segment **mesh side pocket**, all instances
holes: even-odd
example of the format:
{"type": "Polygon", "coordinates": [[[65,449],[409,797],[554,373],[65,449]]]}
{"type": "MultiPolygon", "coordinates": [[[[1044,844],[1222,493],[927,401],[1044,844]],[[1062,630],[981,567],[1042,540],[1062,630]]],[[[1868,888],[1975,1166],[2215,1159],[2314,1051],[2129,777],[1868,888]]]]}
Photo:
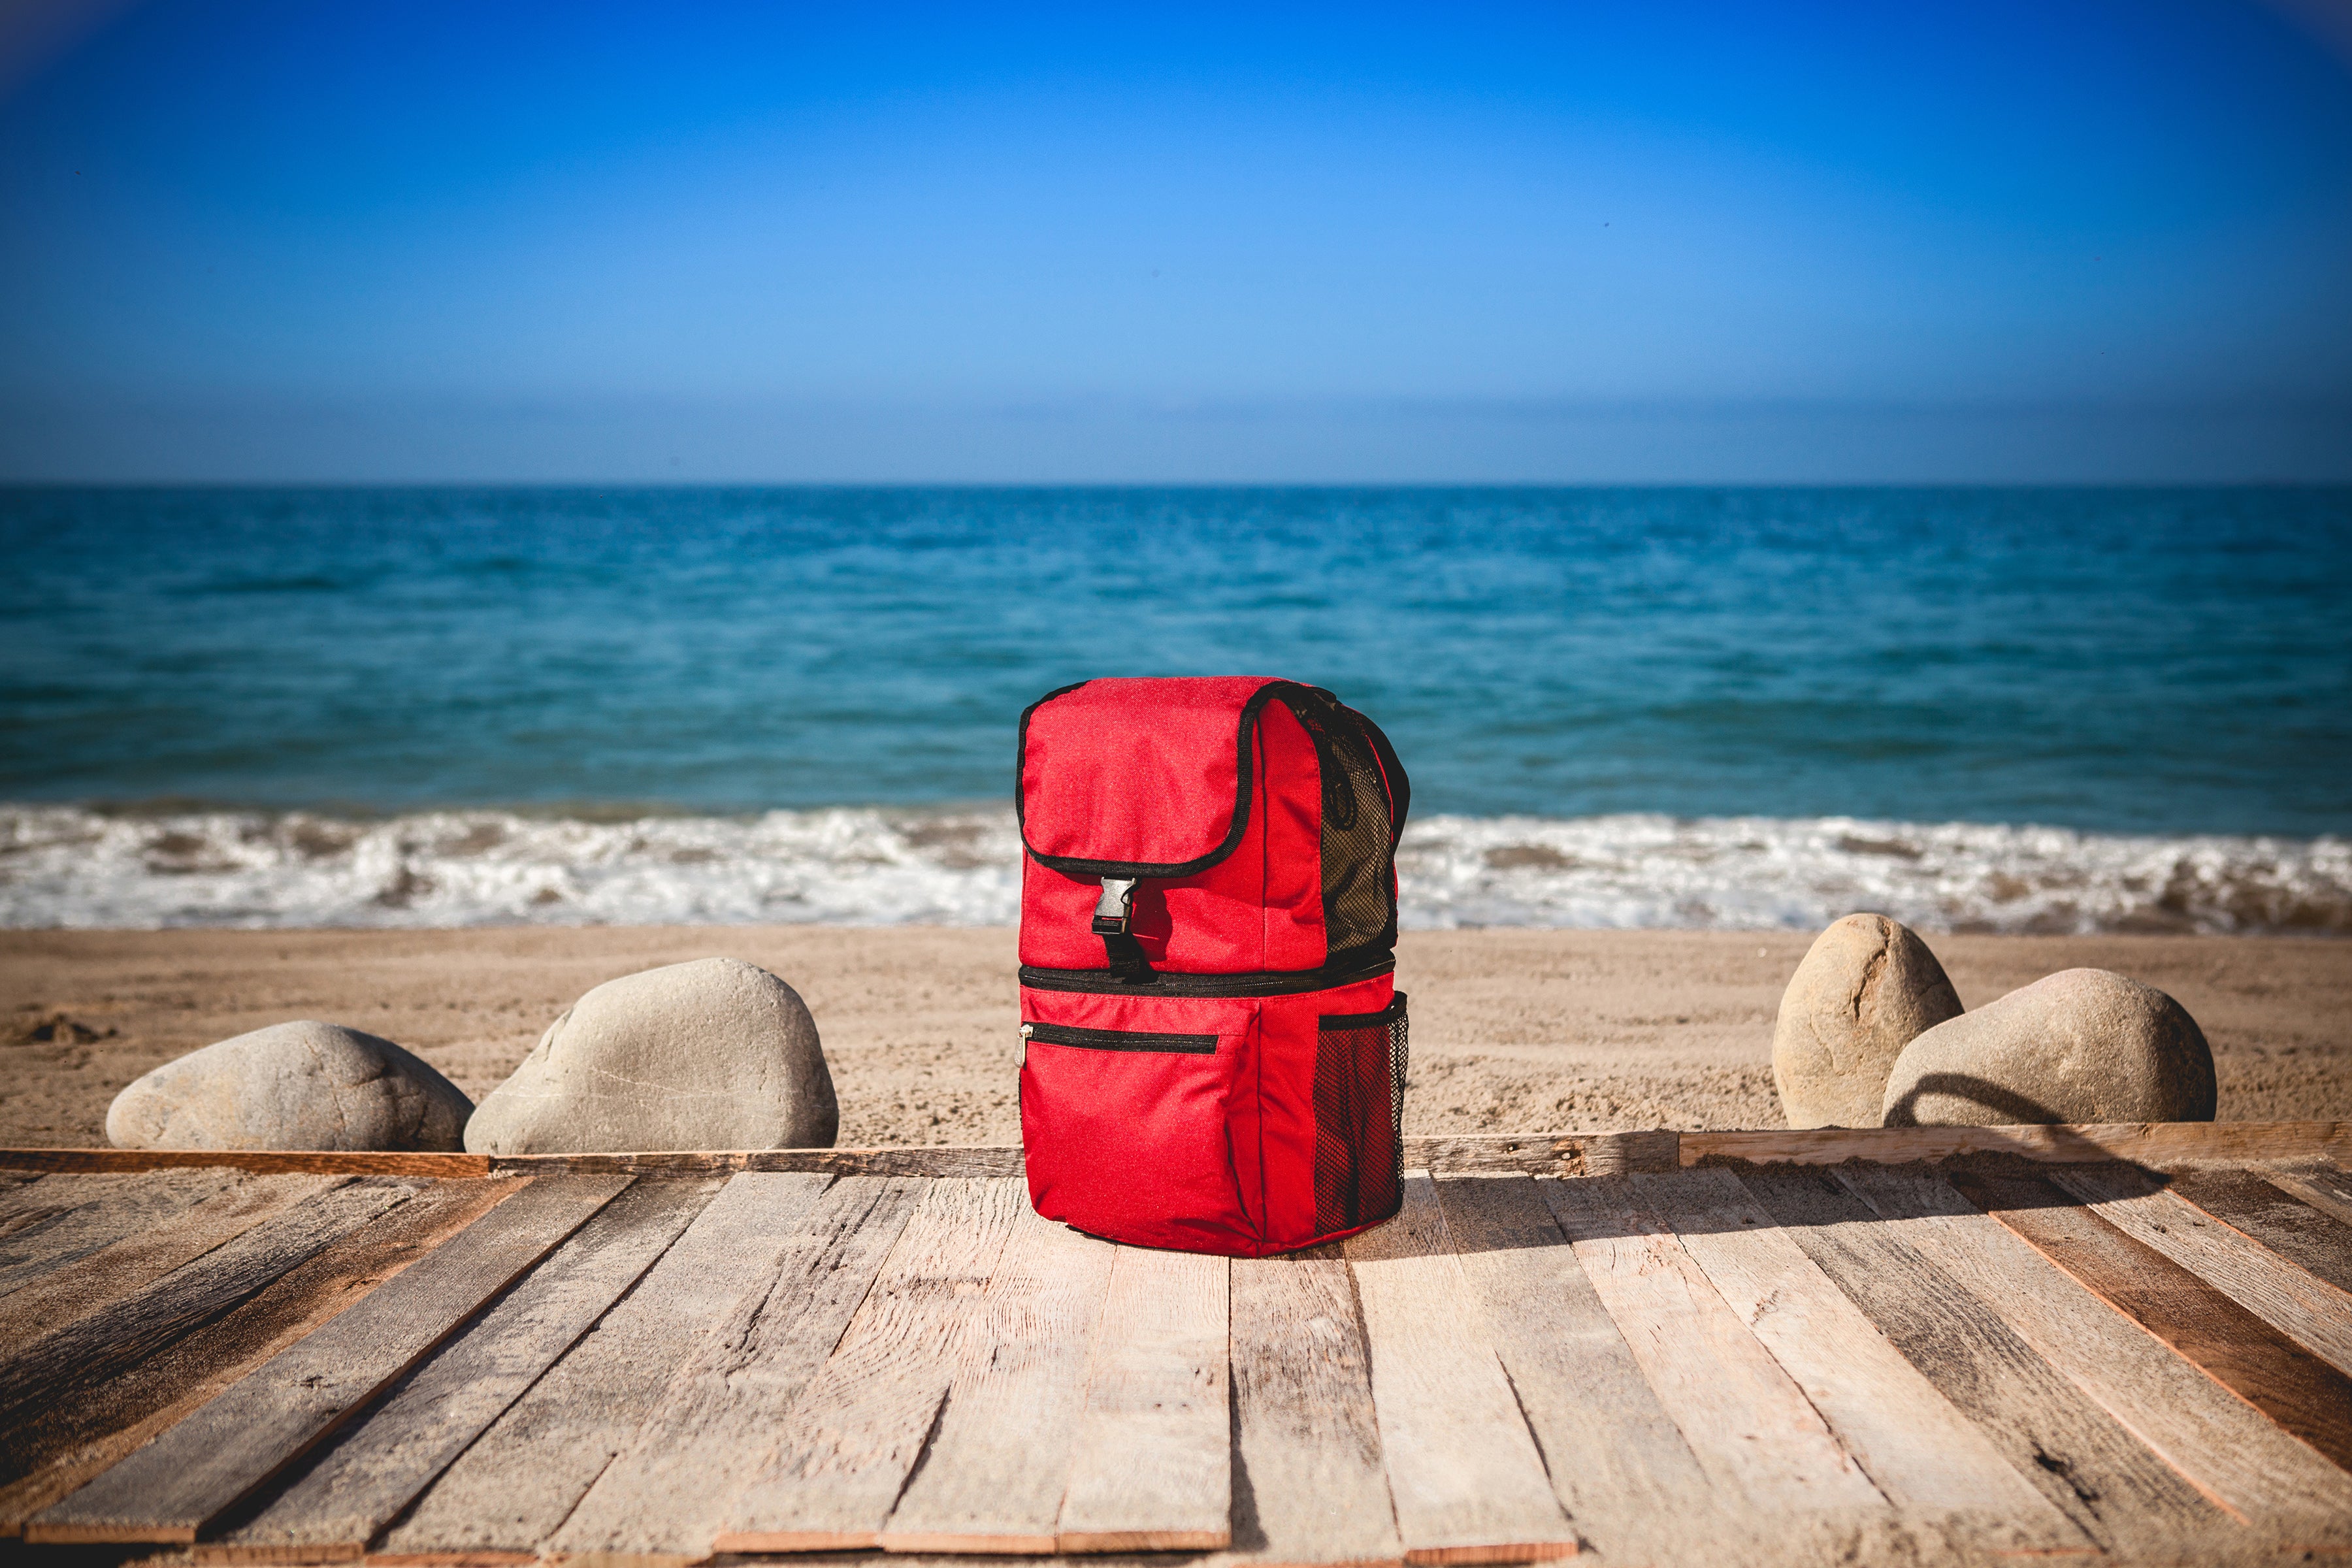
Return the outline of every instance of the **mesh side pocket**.
{"type": "Polygon", "coordinates": [[[1328,949],[1334,953],[1393,939],[1391,929],[1394,915],[1389,873],[1393,837],[1389,801],[1370,745],[1353,722],[1336,711],[1294,710],[1315,742],[1322,777],[1323,827],[1321,866],[1328,949]]]}
{"type": "Polygon", "coordinates": [[[1400,993],[1388,1008],[1374,1014],[1322,1016],[1318,1021],[1314,1100],[1317,1127],[1315,1173],[1318,1230],[1326,1233],[1352,1229],[1392,1216],[1401,1205],[1402,1098],[1407,1065],[1407,998],[1400,993]]]}

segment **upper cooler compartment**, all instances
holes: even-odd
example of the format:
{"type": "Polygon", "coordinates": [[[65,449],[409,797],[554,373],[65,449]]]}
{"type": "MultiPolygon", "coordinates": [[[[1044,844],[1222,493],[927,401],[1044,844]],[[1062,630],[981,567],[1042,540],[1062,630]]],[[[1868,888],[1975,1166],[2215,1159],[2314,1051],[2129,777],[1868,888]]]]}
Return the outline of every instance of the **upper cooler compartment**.
{"type": "Polygon", "coordinates": [[[1051,692],[1024,713],[1020,732],[1018,810],[1025,848],[1042,864],[1072,876],[1175,879],[1206,870],[1232,854],[1247,830],[1253,779],[1253,731],[1265,702],[1286,689],[1303,694],[1309,689],[1262,677],[1098,679],[1051,692]]]}
{"type": "Polygon", "coordinates": [[[1121,983],[1156,984],[1161,974],[1299,973],[1343,960],[1358,965],[1382,958],[1394,942],[1392,852],[1408,786],[1378,728],[1320,689],[1282,679],[1237,678],[1099,679],[1051,692],[1023,715],[1019,742],[1017,808],[1029,864],[1024,877],[1023,963],[1049,970],[1108,972],[1121,983]]]}

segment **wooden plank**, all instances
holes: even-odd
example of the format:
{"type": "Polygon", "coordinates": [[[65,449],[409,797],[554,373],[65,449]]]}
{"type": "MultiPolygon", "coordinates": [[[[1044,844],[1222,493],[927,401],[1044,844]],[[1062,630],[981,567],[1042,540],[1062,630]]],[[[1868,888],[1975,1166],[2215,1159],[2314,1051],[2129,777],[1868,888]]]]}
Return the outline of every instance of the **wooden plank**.
{"type": "Polygon", "coordinates": [[[2052,1178],[2112,1225],[2217,1287],[2225,1294],[2344,1371],[2352,1371],[2352,1297],[2305,1272],[2158,1186],[2147,1174],[2129,1167],[2113,1165],[2054,1172],[2052,1178]]]}
{"type": "Polygon", "coordinates": [[[72,1402],[257,1292],[336,1240],[412,1195],[414,1185],[395,1178],[326,1178],[328,1186],[171,1274],[26,1344],[0,1366],[0,1442],[14,1446],[13,1434],[58,1404],[72,1402]]]}
{"type": "Polygon", "coordinates": [[[1019,1182],[943,1180],[931,1183],[835,1349],[786,1415],[784,1439],[738,1496],[713,1545],[719,1552],[858,1551],[873,1547],[935,1429],[962,1356],[985,1353],[986,1292],[1018,1219],[1030,1213],[1019,1182]]]}
{"type": "Polygon", "coordinates": [[[921,1458],[879,1533],[885,1551],[1048,1554],[1056,1549],[1058,1515],[1072,1468],[1073,1441],[1085,1405],[1087,1370],[1107,1299],[1115,1246],[1038,1216],[1024,1202],[986,1287],[981,1313],[952,1361],[954,1374],[921,1458]]]}
{"type": "MultiPolygon", "coordinates": [[[[1601,1133],[1475,1134],[1408,1137],[1403,1149],[1407,1167],[1447,1173],[1604,1174],[1694,1165],[1716,1158],[1767,1163],[1835,1163],[1853,1158],[1895,1163],[2002,1152],[2038,1161],[2084,1163],[2125,1159],[2153,1166],[2240,1165],[2267,1162],[2352,1163],[2352,1121],[2292,1122],[2137,1123],[2050,1127],[1834,1129],[1698,1132],[1650,1130],[1601,1133]]],[[[745,1171],[982,1178],[1018,1176],[1024,1169],[1018,1144],[886,1148],[632,1152],[508,1156],[438,1153],[0,1149],[0,1168],[28,1172],[127,1172],[216,1164],[254,1172],[467,1177],[497,1173],[670,1174],[734,1173],[745,1171]]]]}
{"type": "Polygon", "coordinates": [[[25,1536],[31,1541],[190,1542],[208,1524],[273,1479],[446,1339],[488,1300],[572,1233],[629,1182],[625,1177],[544,1177],[309,1337],[280,1354],[155,1440],[27,1523],[25,1536]]]}
{"type": "Polygon", "coordinates": [[[1474,1316],[1462,1310],[1470,1290],[1454,1251],[1431,1177],[1408,1176],[1399,1217],[1343,1245],[1355,1278],[1370,1354],[1372,1391],[1398,1530],[1409,1563],[1535,1563],[1575,1554],[1579,1539],[1559,1504],[1502,1364],[1474,1316]]]}
{"type": "Polygon", "coordinates": [[[1337,1245],[1281,1258],[1234,1260],[1230,1266],[1233,1451],[1232,1549],[1256,1565],[1327,1564],[1380,1568],[1402,1562],[1370,1389],[1369,1359],[1349,1273],[1337,1245]]]}
{"type": "Polygon", "coordinates": [[[0,1299],[41,1276],[79,1260],[215,1195],[242,1180],[235,1171],[203,1166],[151,1178],[125,1173],[79,1175],[45,1184],[38,1201],[19,1213],[24,1221],[0,1239],[0,1299]]]}
{"type": "Polygon", "coordinates": [[[2264,1176],[2284,1191],[2344,1224],[2352,1226],[2352,1178],[2340,1172],[2309,1166],[2263,1168],[2264,1176]]]}
{"type": "Polygon", "coordinates": [[[496,1303],[404,1379],[371,1412],[330,1441],[258,1510],[218,1540],[196,1546],[199,1561],[268,1563],[358,1557],[370,1541],[577,1340],[666,1250],[716,1192],[707,1180],[639,1182],[609,1203],[511,1287],[496,1303]]]}
{"type": "MultiPolygon", "coordinates": [[[[26,1173],[153,1171],[190,1165],[222,1165],[249,1172],[471,1177],[495,1173],[730,1174],[749,1171],[971,1179],[1019,1177],[1024,1169],[1021,1147],[1015,1144],[730,1151],[628,1152],[509,1156],[348,1152],[125,1151],[100,1149],[0,1150],[0,1165],[26,1173]]],[[[1578,1174],[1671,1169],[1676,1162],[1679,1134],[1665,1129],[1618,1132],[1556,1134],[1472,1134],[1407,1138],[1403,1148],[1406,1167],[1443,1171],[1578,1174]]]]}
{"type": "Polygon", "coordinates": [[[827,1177],[811,1173],[763,1173],[699,1178],[724,1185],[636,1287],[462,1455],[383,1538],[383,1552],[417,1556],[510,1552],[529,1556],[555,1531],[658,1406],[673,1378],[704,1336],[723,1326],[745,1298],[763,1296],[807,1209],[829,1185],[827,1177]]]}
{"type": "Polygon", "coordinates": [[[1625,1177],[1538,1184],[1647,1382],[1675,1421],[1712,1485],[1726,1494],[1725,1510],[1779,1521],[1824,1513],[1858,1521],[1892,1513],[1883,1495],[1835,1439],[1799,1387],[1731,1310],[1671,1231],[1648,1212],[1625,1177]]]}
{"type": "Polygon", "coordinates": [[[794,1224],[768,1288],[749,1289],[685,1363],[629,1446],[607,1467],[547,1545],[551,1553],[701,1554],[707,1551],[737,1492],[782,1438],[786,1412],[833,1350],[904,1228],[923,1185],[913,1178],[844,1177],[826,1189],[794,1224]]]}
{"type": "Polygon", "coordinates": [[[2068,1194],[2049,1180],[1955,1172],[1950,1181],[1965,1197],[2011,1229],[2088,1289],[2290,1432],[2339,1465],[2352,1468],[2352,1380],[2267,1321],[2144,1239],[2107,1222],[2104,1206],[2086,1209],[2064,1201],[2068,1194]]]}
{"type": "Polygon", "coordinates": [[[2251,1171],[2199,1171],[2175,1175],[2167,1185],[2171,1193],[2341,1291],[2352,1291],[2352,1227],[2251,1171]]]}
{"type": "Polygon", "coordinates": [[[451,1152],[189,1150],[131,1150],[103,1148],[0,1149],[0,1165],[16,1170],[59,1173],[152,1173],[194,1168],[260,1174],[401,1175],[447,1178],[480,1177],[492,1173],[489,1156],[451,1152]]]}
{"type": "Polygon", "coordinates": [[[1831,1173],[1803,1167],[1743,1172],[1741,1179],[1786,1232],[1950,1402],[1975,1421],[2014,1468],[2104,1547],[2136,1552],[2209,1532],[2225,1519],[2214,1505],[2034,1351],[1998,1314],[1950,1279],[1904,1237],[1900,1222],[1884,1221],[1831,1173]]]}
{"type": "Polygon", "coordinates": [[[1475,1309],[1545,1460],[1554,1491],[1582,1537],[1607,1561],[1686,1557],[1700,1543],[1725,1540],[1729,1521],[1717,1509],[1708,1479],[1595,1291],[1535,1181],[1521,1176],[1441,1178],[1434,1185],[1475,1309]]]}
{"type": "Polygon", "coordinates": [[[529,1183],[478,1180],[463,1182],[418,1182],[416,1195],[331,1244],[234,1310],[104,1384],[52,1405],[7,1436],[6,1465],[22,1478],[0,1489],[0,1536],[16,1536],[26,1521],[180,1420],[276,1354],[362,1299],[529,1183]]]}
{"type": "Polygon", "coordinates": [[[1203,1550],[1225,1547],[1231,1541],[1232,1425],[1228,1401],[1229,1263],[1220,1258],[1121,1247],[1114,1252],[1108,1294],[1085,1379],[1085,1404],[1074,1446],[1074,1458],[1055,1531],[1062,1552],[1203,1550]]]}
{"type": "Polygon", "coordinates": [[[49,1272],[0,1299],[0,1346],[24,1344],[134,1292],[245,1233],[253,1226],[336,1184],[352,1177],[261,1176],[226,1188],[205,1200],[71,1264],[49,1272]]]}
{"type": "Polygon", "coordinates": [[[2342,1163],[2352,1158],[2352,1121],[2137,1123],[2034,1126],[1783,1130],[1682,1133],[1679,1144],[1680,1163],[1692,1167],[1713,1158],[1763,1163],[1837,1164],[1851,1159],[1894,1164],[1984,1153],[2006,1153],[2042,1163],[2098,1163],[2125,1160],[2153,1166],[2206,1163],[2237,1165],[2263,1162],[2320,1161],[2342,1163]]]}
{"type": "MultiPolygon", "coordinates": [[[[2038,1352],[2224,1510],[2259,1528],[2301,1540],[2352,1537],[2352,1479],[2217,1379],[2173,1352],[2188,1341],[2162,1338],[2146,1324],[2167,1322],[2168,1313],[2120,1311],[2097,1288],[2104,1284],[2147,1307],[2140,1292],[2159,1276],[2181,1271],[2111,1230],[2095,1226],[2084,1274],[2068,1274],[2011,1228],[1989,1216],[1943,1178],[1922,1170],[1853,1165],[1840,1168],[1836,1175],[1949,1277],[1992,1308],[2038,1352]]],[[[2088,1215],[2071,1205],[2050,1215],[2066,1223],[2043,1235],[2049,1246],[2063,1253],[2068,1230],[2081,1231],[2088,1215]]]]}
{"type": "Polygon", "coordinates": [[[862,1149],[782,1149],[740,1152],[687,1152],[560,1154],[496,1157],[496,1169],[519,1171],[555,1168],[641,1174],[681,1174],[703,1173],[800,1173],[819,1174],[977,1179],[1019,1177],[1024,1169],[1020,1145],[948,1146],[862,1149]]]}
{"type": "Polygon", "coordinates": [[[37,1226],[61,1213],[60,1205],[45,1201],[34,1189],[44,1178],[42,1173],[0,1170],[0,1243],[22,1230],[37,1226]]]}
{"type": "Polygon", "coordinates": [[[1634,1176],[1633,1189],[1673,1230],[1723,1298],[1795,1382],[1888,1501],[1910,1517],[1942,1521],[1981,1550],[2038,1552],[2093,1549],[2084,1532],[2050,1504],[1897,1350],[1727,1170],[1634,1176]]]}
{"type": "Polygon", "coordinates": [[[44,1179],[40,1172],[0,1170],[0,1238],[4,1238],[46,1216],[58,1212],[57,1205],[47,1201],[33,1189],[44,1179]]]}
{"type": "Polygon", "coordinates": [[[1670,1130],[1638,1130],[1617,1132],[1559,1134],[1463,1134],[1406,1137],[1402,1158],[1404,1169],[1427,1171],[1433,1174],[1507,1173],[1565,1176],[1671,1170],[1678,1164],[1679,1134],[1670,1130]]]}

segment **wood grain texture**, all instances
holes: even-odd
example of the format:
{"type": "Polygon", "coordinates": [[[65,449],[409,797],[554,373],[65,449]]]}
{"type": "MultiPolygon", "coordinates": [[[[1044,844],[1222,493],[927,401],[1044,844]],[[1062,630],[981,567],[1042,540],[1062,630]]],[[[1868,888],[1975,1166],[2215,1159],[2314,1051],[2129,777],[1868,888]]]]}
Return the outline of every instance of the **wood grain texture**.
{"type": "Polygon", "coordinates": [[[2151,1166],[2250,1163],[2269,1161],[2323,1161],[2340,1163],[2352,1157],[2352,1123],[2339,1121],[2137,1123],[2039,1126],[1784,1130],[1682,1133],[1678,1156],[1685,1167],[1714,1158],[1765,1163],[1836,1164],[1851,1159],[1894,1164],[1980,1153],[2006,1153],[2042,1163],[2099,1163],[2126,1160],[2151,1166]]]}
{"type": "Polygon", "coordinates": [[[2282,1190],[2346,1225],[2352,1226],[2352,1177],[2342,1172],[2307,1165],[2262,1168],[2264,1176],[2282,1190]]]}
{"type": "Polygon", "coordinates": [[[43,1275],[75,1262],[207,1199],[242,1180],[237,1172],[214,1168],[197,1168],[154,1175],[128,1173],[68,1176],[45,1182],[38,1194],[13,1216],[11,1227],[0,1238],[0,1300],[43,1275]]]}
{"type": "Polygon", "coordinates": [[[1403,1143],[1403,1168],[1438,1174],[1510,1173],[1560,1176],[1622,1173],[1634,1170],[1670,1170],[1678,1163],[1679,1134],[1670,1130],[1641,1130],[1629,1131],[1569,1134],[1469,1134],[1407,1137],[1403,1143]]]}
{"type": "Polygon", "coordinates": [[[907,1178],[849,1176],[834,1183],[794,1221],[768,1287],[748,1290],[716,1328],[704,1335],[626,1449],[613,1460],[548,1544],[556,1552],[703,1553],[723,1523],[735,1496],[781,1439],[792,1404],[832,1352],[904,1227],[923,1184],[907,1178]]]}
{"type": "Polygon", "coordinates": [[[2112,1225],[2217,1287],[2226,1295],[2344,1371],[2352,1373],[2352,1299],[2161,1187],[2147,1173],[2127,1166],[2106,1165],[2053,1172],[2052,1179],[2112,1225]]]}
{"type": "Polygon", "coordinates": [[[132,1293],[243,1234],[259,1223],[349,1177],[258,1176],[226,1187],[202,1202],[144,1228],[73,1263],[48,1272],[0,1300],[0,1346],[22,1345],[132,1293]]]}
{"type": "Polygon", "coordinates": [[[942,1146],[894,1148],[841,1148],[719,1152],[630,1152],[500,1156],[492,1162],[497,1169],[519,1172],[551,1168],[639,1174],[672,1174],[793,1172],[819,1174],[979,1179],[1019,1177],[1025,1169],[1019,1145],[942,1146]]]}
{"type": "Polygon", "coordinates": [[[1538,1184],[1607,1312],[1713,1485],[1726,1494],[1726,1509],[1776,1520],[1826,1513],[1857,1520],[1892,1513],[1883,1495],[1834,1438],[1801,1391],[1722,1298],[1675,1237],[1643,1205],[1627,1178],[1538,1184]]]}
{"type": "Polygon", "coordinates": [[[102,1384],[84,1389],[74,1399],[58,1401],[7,1435],[6,1462],[22,1478],[0,1488],[0,1536],[17,1536],[26,1520],[68,1494],[414,1263],[528,1183],[476,1180],[461,1182],[417,1182],[415,1196],[338,1239],[234,1310],[102,1384]]]}
{"type": "Polygon", "coordinates": [[[1233,1260],[1230,1266],[1233,1451],[1233,1552],[1252,1563],[1385,1565],[1402,1562],[1370,1387],[1370,1362],[1348,1266],[1335,1246],[1282,1258],[1233,1260]]]}
{"type": "Polygon", "coordinates": [[[204,1169],[250,1173],[372,1174],[456,1178],[478,1177],[491,1173],[492,1162],[489,1156],[451,1152],[170,1150],[128,1150],[106,1148],[0,1149],[0,1165],[16,1170],[61,1173],[151,1173],[186,1169],[204,1169]]]}
{"type": "Polygon", "coordinates": [[[673,1378],[704,1336],[724,1324],[746,1295],[763,1292],[803,1215],[830,1184],[823,1174],[777,1173],[692,1178],[720,1186],[692,1223],[626,1297],[452,1464],[382,1540],[383,1552],[411,1555],[536,1552],[658,1406],[673,1378]]]}
{"type": "Polygon", "coordinates": [[[1055,1532],[1059,1552],[1076,1552],[1206,1550],[1225,1547],[1231,1540],[1232,1426],[1228,1403],[1229,1262],[1220,1258],[1121,1247],[1113,1255],[1108,1289],[1084,1380],[1084,1405],[1055,1532]]]}
{"type": "Polygon", "coordinates": [[[740,1494],[713,1545],[719,1552],[858,1550],[875,1547],[941,1415],[961,1357],[985,1353],[986,1292],[1018,1220],[1030,1213],[1019,1182],[941,1180],[931,1183],[835,1350],[788,1414],[783,1440],[740,1494]]]}
{"type": "Polygon", "coordinates": [[[1116,1247],[1039,1216],[1024,1202],[989,1282],[969,1338],[949,1359],[954,1373],[924,1454],[880,1531],[879,1543],[887,1551],[1050,1554],[1057,1546],[1057,1519],[1070,1477],[1074,1439],[1085,1405],[1087,1371],[1103,1313],[1116,1247]]]}
{"type": "Polygon", "coordinates": [[[639,1182],[607,1204],[471,1323],[394,1386],[375,1406],[326,1444],[256,1510],[215,1542],[197,1544],[198,1560],[251,1563],[354,1556],[583,1333],[683,1231],[714,1193],[707,1182],[639,1182]]]}
{"type": "Polygon", "coordinates": [[[41,1541],[192,1542],[200,1531],[297,1460],[454,1331],[488,1300],[576,1229],[629,1182],[623,1177],[561,1176],[541,1178],[306,1339],[287,1350],[163,1435],[26,1523],[26,1539],[41,1541]]]}
{"type": "Polygon", "coordinates": [[[2168,1181],[2167,1190],[2341,1291],[2352,1291],[2352,1227],[2251,1171],[2200,1171],[2179,1174],[2168,1181]]]}
{"type": "Polygon", "coordinates": [[[2106,1221],[2103,1208],[2076,1207],[2055,1184],[2037,1178],[1955,1173],[1951,1182],[1963,1195],[2024,1239],[2081,1285],[2336,1463],[2352,1468],[2352,1379],[2158,1249],[2106,1221]]]}
{"type": "Polygon", "coordinates": [[[2211,1502],[2138,1441],[2071,1380],[2063,1376],[1979,1299],[1957,1286],[1903,1236],[1902,1223],[1884,1220],[1830,1172],[1791,1168],[1745,1172],[1740,1179],[1790,1237],[1951,1403],[1974,1420],[2014,1468],[2103,1546],[2133,1552],[2212,1531],[2223,1519],[2211,1502]]]}
{"type": "Polygon", "coordinates": [[[1607,1561],[1648,1561],[1693,1555],[1693,1549],[1725,1538],[1728,1521],[1716,1504],[1710,1483],[1675,1422],[1649,1384],[1532,1178],[1502,1176],[1441,1178],[1434,1185],[1470,1292],[1468,1305],[1478,1314],[1543,1457],[1554,1491],[1581,1536],[1607,1561]]]}
{"type": "MultiPolygon", "coordinates": [[[[2340,1166],[2352,1161],[2352,1122],[2125,1123],[2071,1126],[1788,1130],[1678,1133],[1669,1129],[1594,1133],[1474,1134],[1408,1137],[1403,1147],[1406,1166],[1443,1173],[1607,1174],[1697,1164],[1711,1157],[1769,1163],[1837,1163],[1850,1157],[1895,1164],[1978,1152],[2006,1152],[2042,1162],[2096,1162],[2125,1159],[2153,1166],[2319,1161],[2340,1166]]],[[[1018,1176],[1024,1170],[1018,1144],[884,1148],[630,1152],[518,1156],[426,1153],[0,1149],[0,1168],[28,1173],[131,1172],[210,1165],[254,1172],[469,1177],[502,1172],[703,1174],[752,1171],[979,1178],[1018,1176]]]]}
{"type": "MultiPolygon", "coordinates": [[[[2089,1255],[2076,1259],[2091,1279],[2067,1273],[2018,1232],[1986,1215],[1943,1177],[1921,1171],[1857,1165],[1840,1168],[1836,1175],[1953,1280],[1992,1308],[2045,1358],[2225,1510],[2271,1535],[2309,1540],[2352,1538],[2352,1478],[2177,1351],[2139,1317],[2097,1291],[2091,1280],[2122,1289],[2125,1302],[2178,1266],[2144,1257],[2118,1233],[2093,1234],[2089,1255]]],[[[2054,1251],[2067,1252],[2066,1234],[2082,1230],[2088,1216],[2070,1205],[2052,1215],[2063,1223],[2042,1237],[2054,1251]]]]}
{"type": "Polygon", "coordinates": [[[1469,1289],[1447,1231],[1432,1177],[1408,1176],[1398,1218],[1343,1244],[1355,1277],[1371,1362],[1372,1391],[1398,1531],[1409,1563],[1515,1563],[1574,1555],[1579,1541],[1556,1496],[1503,1366],[1475,1317],[1462,1309],[1469,1289]]]}
{"type": "Polygon", "coordinates": [[[350,1232],[410,1197],[415,1187],[397,1178],[326,1178],[327,1186],[184,1266],[22,1347],[0,1367],[0,1446],[16,1448],[16,1433],[58,1405],[73,1402],[246,1300],[350,1232]]]}
{"type": "Polygon", "coordinates": [[[1634,1190],[1673,1231],[1723,1298],[1795,1382],[1887,1500],[1908,1516],[1946,1521],[1982,1549],[2037,1552],[2088,1549],[2091,1542],[2007,1463],[1983,1433],[1950,1405],[1726,1170],[1633,1177],[1634,1190]]]}
{"type": "MultiPolygon", "coordinates": [[[[1022,1149],[1014,1144],[727,1151],[632,1152],[505,1156],[446,1153],[173,1151],[86,1149],[0,1150],[0,1165],[28,1175],[47,1172],[144,1172],[192,1166],[215,1166],[255,1173],[429,1175],[455,1178],[499,1173],[731,1174],[749,1171],[978,1179],[1017,1177],[1024,1173],[1022,1149]]],[[[1620,1132],[1559,1134],[1469,1134],[1405,1139],[1404,1156],[1407,1168],[1559,1174],[1601,1173],[1671,1168],[1676,1160],[1678,1134],[1663,1129],[1620,1132]]]]}

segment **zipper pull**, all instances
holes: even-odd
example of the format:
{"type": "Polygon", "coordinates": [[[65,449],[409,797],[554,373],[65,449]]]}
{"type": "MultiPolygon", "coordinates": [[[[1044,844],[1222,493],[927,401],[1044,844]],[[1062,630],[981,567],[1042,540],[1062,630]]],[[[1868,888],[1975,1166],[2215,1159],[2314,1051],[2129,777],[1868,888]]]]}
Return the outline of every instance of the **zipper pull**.
{"type": "Polygon", "coordinates": [[[1131,929],[1133,899],[1138,879],[1105,877],[1101,880],[1102,892],[1090,927],[1094,934],[1105,936],[1121,936],[1129,934],[1131,929]]]}

